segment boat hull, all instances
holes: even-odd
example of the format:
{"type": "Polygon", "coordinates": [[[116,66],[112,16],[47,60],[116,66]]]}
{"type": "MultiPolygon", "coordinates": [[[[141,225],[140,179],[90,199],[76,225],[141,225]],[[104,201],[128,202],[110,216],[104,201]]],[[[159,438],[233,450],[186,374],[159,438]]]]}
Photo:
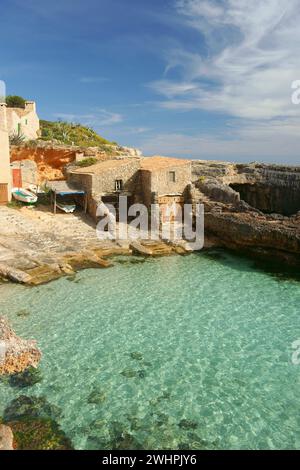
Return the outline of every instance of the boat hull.
{"type": "Polygon", "coordinates": [[[37,196],[32,193],[31,192],[21,188],[13,188],[12,190],[12,194],[15,200],[16,199],[18,201],[29,204],[33,204],[37,202],[37,196]]]}

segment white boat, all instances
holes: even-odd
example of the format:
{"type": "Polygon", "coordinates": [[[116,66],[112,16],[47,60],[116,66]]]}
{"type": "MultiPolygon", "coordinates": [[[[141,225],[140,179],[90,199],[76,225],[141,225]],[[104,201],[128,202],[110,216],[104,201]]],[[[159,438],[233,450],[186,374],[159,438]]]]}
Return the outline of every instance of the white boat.
{"type": "Polygon", "coordinates": [[[67,213],[73,213],[75,211],[76,207],[76,205],[74,204],[65,204],[57,202],[56,205],[58,208],[67,213]]]}
{"type": "Polygon", "coordinates": [[[13,197],[17,200],[25,203],[32,204],[36,203],[38,198],[37,197],[36,195],[25,189],[21,188],[12,188],[12,193],[13,197]]]}

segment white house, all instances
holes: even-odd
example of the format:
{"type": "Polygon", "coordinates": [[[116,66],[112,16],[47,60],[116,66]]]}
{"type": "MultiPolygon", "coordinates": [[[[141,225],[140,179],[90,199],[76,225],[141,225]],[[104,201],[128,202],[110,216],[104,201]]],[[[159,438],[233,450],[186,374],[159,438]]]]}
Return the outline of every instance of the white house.
{"type": "Polygon", "coordinates": [[[0,204],[6,204],[11,198],[11,176],[10,161],[9,142],[9,138],[7,124],[7,107],[5,103],[0,103],[0,204]]]}
{"type": "Polygon", "coordinates": [[[25,101],[25,108],[15,108],[7,107],[6,111],[7,119],[7,126],[9,135],[19,135],[24,136],[26,140],[33,140],[38,138],[40,134],[40,127],[39,120],[38,116],[36,112],[36,105],[34,101],[25,101]]]}

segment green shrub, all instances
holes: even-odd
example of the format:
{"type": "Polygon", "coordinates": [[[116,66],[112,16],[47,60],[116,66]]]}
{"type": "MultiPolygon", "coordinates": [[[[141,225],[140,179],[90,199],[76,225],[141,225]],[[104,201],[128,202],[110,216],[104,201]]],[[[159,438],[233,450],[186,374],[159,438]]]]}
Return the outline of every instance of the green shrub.
{"type": "Polygon", "coordinates": [[[25,136],[22,134],[14,133],[10,135],[9,138],[10,145],[17,145],[15,146],[21,145],[23,144],[25,140],[25,136]]]}
{"type": "Polygon", "coordinates": [[[8,107],[19,108],[25,109],[25,102],[26,101],[23,97],[15,95],[8,95],[6,98],[6,103],[8,107]]]}
{"type": "Polygon", "coordinates": [[[82,168],[91,166],[97,163],[98,163],[99,160],[96,158],[94,158],[90,157],[76,163],[76,167],[77,166],[82,168]]]}
{"type": "Polygon", "coordinates": [[[55,122],[42,120],[40,121],[41,133],[41,139],[46,141],[49,140],[55,140],[61,143],[69,145],[73,145],[85,147],[101,147],[102,145],[106,145],[110,146],[112,143],[100,136],[91,128],[74,123],[70,123],[62,121],[57,121],[55,122]]]}
{"type": "Polygon", "coordinates": [[[23,207],[23,203],[14,199],[11,200],[11,201],[7,203],[7,207],[15,209],[19,209],[19,208],[23,207]]]}

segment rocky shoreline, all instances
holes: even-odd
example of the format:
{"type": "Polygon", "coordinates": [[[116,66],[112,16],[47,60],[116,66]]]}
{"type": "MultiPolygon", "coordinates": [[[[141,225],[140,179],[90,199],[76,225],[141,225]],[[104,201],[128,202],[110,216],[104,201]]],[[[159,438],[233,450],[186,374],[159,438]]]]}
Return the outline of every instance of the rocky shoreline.
{"type": "Polygon", "coordinates": [[[205,208],[205,233],[208,238],[212,238],[217,246],[230,249],[259,257],[268,260],[276,259],[288,266],[300,268],[300,167],[293,167],[253,163],[248,165],[201,161],[193,161],[193,185],[191,189],[191,196],[193,203],[203,203],[205,208]]]}
{"type": "Polygon", "coordinates": [[[37,367],[41,357],[41,353],[37,347],[36,342],[32,340],[25,340],[17,336],[11,328],[5,318],[0,316],[0,345],[1,349],[0,364],[0,375],[20,373],[30,367],[37,367]]]}

